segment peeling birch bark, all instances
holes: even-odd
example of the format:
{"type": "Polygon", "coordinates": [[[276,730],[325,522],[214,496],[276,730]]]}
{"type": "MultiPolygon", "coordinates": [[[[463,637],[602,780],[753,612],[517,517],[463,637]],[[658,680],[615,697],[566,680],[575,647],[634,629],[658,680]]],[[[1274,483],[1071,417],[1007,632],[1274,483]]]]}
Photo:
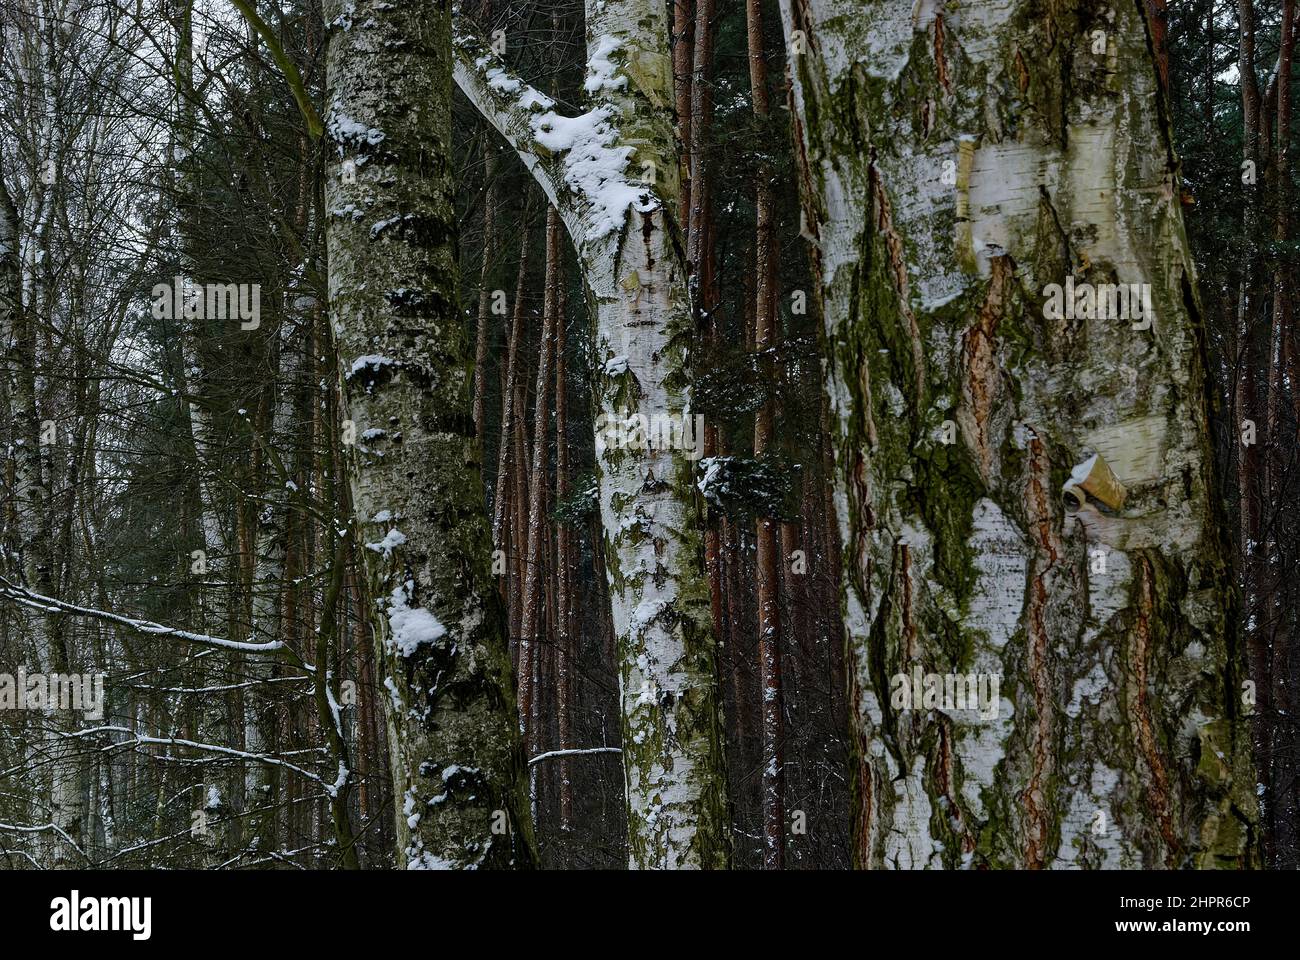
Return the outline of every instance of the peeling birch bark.
{"type": "Polygon", "coordinates": [[[820,271],[836,459],[836,504],[844,545],[844,598],[861,746],[857,856],[870,867],[1236,867],[1255,862],[1255,803],[1247,734],[1236,699],[1244,665],[1235,639],[1225,540],[1212,482],[1195,282],[1178,203],[1177,169],[1142,7],[981,0],[959,5],[938,0],[782,0],[805,177],[806,223],[820,271]],[[996,713],[896,707],[890,680],[917,667],[922,673],[999,675],[996,713]],[[1049,319],[1047,287],[1066,283],[1150,285],[1149,323],[1088,315],[1049,319]],[[1088,501],[1071,513],[1061,494],[1073,471],[1094,453],[1104,458],[1128,493],[1118,512],[1088,501]]]}

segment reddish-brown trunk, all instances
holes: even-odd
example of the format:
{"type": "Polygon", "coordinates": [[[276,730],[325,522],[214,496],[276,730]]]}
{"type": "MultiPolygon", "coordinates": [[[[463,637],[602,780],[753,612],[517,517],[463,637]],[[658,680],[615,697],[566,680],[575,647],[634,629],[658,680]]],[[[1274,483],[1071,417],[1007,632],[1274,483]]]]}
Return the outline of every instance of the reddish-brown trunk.
{"type": "MultiPolygon", "coordinates": [[[[519,704],[521,718],[526,718],[526,743],[530,757],[539,753],[541,689],[541,659],[538,654],[540,639],[539,624],[544,620],[541,595],[544,561],[545,490],[548,471],[547,448],[548,401],[554,328],[557,310],[560,228],[559,215],[552,206],[547,213],[546,240],[546,278],[540,351],[537,365],[531,466],[529,472],[526,571],[524,581],[519,639],[521,679],[519,704]]],[[[536,796],[536,765],[530,767],[533,795],[536,796]]]]}
{"type": "Polygon", "coordinates": [[[713,26],[714,0],[697,0],[694,35],[693,66],[690,95],[691,100],[689,141],[687,145],[690,175],[690,191],[687,242],[687,260],[696,298],[696,306],[701,315],[709,316],[709,305],[701,301],[710,293],[703,272],[705,268],[704,243],[707,233],[705,223],[710,191],[707,179],[705,152],[711,130],[713,108],[711,93],[711,75],[713,67],[713,26]]]}
{"type": "Polygon", "coordinates": [[[681,157],[681,186],[678,216],[684,239],[688,233],[691,191],[691,171],[689,155],[687,151],[692,135],[692,38],[694,26],[691,0],[674,0],[674,14],[672,47],[677,128],[677,137],[682,148],[681,157]]]}
{"type": "Polygon", "coordinates": [[[526,286],[528,255],[528,230],[522,229],[515,296],[502,393],[502,411],[498,449],[492,536],[494,550],[501,552],[505,559],[500,587],[503,598],[507,601],[512,655],[517,655],[517,625],[512,586],[516,584],[514,559],[518,552],[517,541],[512,536],[515,497],[514,475],[522,462],[515,454],[517,406],[515,401],[519,376],[519,347],[522,340],[525,314],[524,297],[526,286]]]}
{"type": "MultiPolygon", "coordinates": [[[[780,562],[779,523],[774,517],[758,517],[756,533],[757,563],[758,650],[762,725],[762,793],[764,836],[764,864],[767,869],[781,869],[784,859],[784,796],[779,569],[780,562]]],[[[756,254],[755,347],[769,384],[775,393],[775,373],[772,357],[780,338],[773,294],[775,247],[773,212],[774,202],[770,171],[765,163],[760,163],[756,176],[755,200],[756,218],[756,254]]],[[[760,0],[747,0],[748,55],[753,111],[760,123],[768,117],[769,103],[760,0]]],[[[775,403],[771,398],[757,411],[754,432],[754,457],[759,460],[769,453],[773,440],[775,403]]]]}
{"type": "MultiPolygon", "coordinates": [[[[1278,255],[1274,273],[1272,323],[1268,342],[1266,500],[1274,516],[1268,530],[1279,530],[1279,513],[1291,509],[1283,492],[1287,470],[1294,469],[1294,442],[1285,436],[1283,415],[1287,390],[1296,388],[1284,375],[1287,356],[1286,344],[1291,336],[1291,256],[1286,252],[1289,239],[1289,211],[1292,198],[1289,169],[1292,110],[1292,84],[1287,80],[1291,75],[1294,53],[1295,0],[1284,0],[1278,62],[1276,149],[1274,169],[1276,190],[1275,237],[1278,255]]],[[[1291,617],[1277,608],[1275,598],[1284,586],[1277,581],[1286,551],[1271,533],[1263,546],[1265,578],[1261,588],[1268,609],[1265,615],[1271,647],[1270,669],[1272,729],[1274,840],[1279,857],[1278,868],[1292,868],[1296,865],[1297,821],[1300,817],[1300,794],[1297,782],[1296,738],[1292,732],[1291,617]]]]}
{"type": "MultiPolygon", "coordinates": [[[[572,749],[572,719],[573,583],[573,546],[568,523],[558,523],[556,529],[556,665],[558,730],[559,750],[572,749]]],[[[557,267],[552,281],[558,289],[555,339],[556,503],[566,503],[570,493],[568,447],[566,320],[563,293],[564,275],[557,258],[557,267]]],[[[568,757],[561,757],[559,765],[559,813],[561,830],[571,830],[572,807],[571,772],[568,757]]]]}
{"type": "Polygon", "coordinates": [[[491,290],[489,282],[492,260],[495,255],[496,155],[495,143],[485,137],[485,194],[483,218],[483,248],[478,307],[473,403],[473,412],[476,434],[481,447],[485,436],[485,381],[490,319],[491,290]]]}

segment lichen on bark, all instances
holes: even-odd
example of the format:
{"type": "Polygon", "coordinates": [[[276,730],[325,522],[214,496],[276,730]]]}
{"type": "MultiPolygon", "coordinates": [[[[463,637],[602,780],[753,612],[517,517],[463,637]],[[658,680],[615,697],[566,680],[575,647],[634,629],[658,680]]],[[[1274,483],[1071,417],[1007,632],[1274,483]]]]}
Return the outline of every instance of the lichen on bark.
{"type": "Polygon", "coordinates": [[[451,16],[447,6],[371,4],[364,17],[347,15],[351,5],[327,0],[324,13],[329,29],[326,125],[330,154],[325,196],[331,321],[340,362],[345,440],[350,438],[349,475],[355,519],[348,531],[367,571],[367,593],[388,726],[400,865],[412,868],[481,868],[532,865],[534,857],[507,644],[489,574],[490,537],[481,506],[481,466],[469,401],[470,344],[459,313],[451,161],[451,16]]]}
{"type": "Polygon", "coordinates": [[[861,764],[858,854],[863,866],[1163,867],[1250,864],[1256,856],[1249,745],[1234,698],[1240,655],[1230,628],[1233,610],[1211,475],[1195,283],[1177,200],[1177,169],[1140,5],[809,0],[782,4],[787,36],[802,30],[808,51],[792,59],[797,120],[807,161],[805,204],[821,275],[836,448],[838,510],[845,551],[845,613],[855,670],[861,764]],[[939,710],[894,710],[885,683],[918,664],[927,672],[999,674],[1001,708],[992,719],[939,710]],[[1057,318],[1044,309],[1047,285],[1149,284],[1149,325],[1109,317],[1057,318]],[[1093,452],[1101,455],[1128,489],[1122,510],[1069,506],[1061,493],[1073,470],[1093,452]]]}
{"type": "MultiPolygon", "coordinates": [[[[578,119],[554,114],[555,104],[522,81],[463,24],[457,42],[456,82],[489,122],[509,141],[558,211],[576,249],[593,318],[597,405],[606,422],[620,423],[630,416],[689,417],[689,356],[694,329],[676,212],[680,187],[672,123],[667,8],[650,0],[592,1],[586,5],[588,112],[578,119]],[[609,174],[596,186],[576,175],[570,163],[577,152],[580,167],[594,162],[609,174]],[[545,145],[547,131],[563,128],[588,131],[580,143],[545,145]]],[[[644,868],[716,868],[728,865],[730,852],[717,685],[716,652],[704,572],[694,463],[685,450],[611,445],[597,451],[597,467],[606,564],[620,673],[630,866],[644,868]]]]}

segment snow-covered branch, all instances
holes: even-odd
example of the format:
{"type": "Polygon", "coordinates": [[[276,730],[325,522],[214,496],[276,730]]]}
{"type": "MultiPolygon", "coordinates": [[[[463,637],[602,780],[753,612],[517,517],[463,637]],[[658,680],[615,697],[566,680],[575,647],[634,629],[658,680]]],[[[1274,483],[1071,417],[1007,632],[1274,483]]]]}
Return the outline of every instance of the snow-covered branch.
{"type": "Polygon", "coordinates": [[[288,649],[284,641],[274,641],[263,643],[236,641],[166,626],[150,621],[128,617],[92,608],[84,607],[36,593],[0,577],[0,598],[8,598],[20,604],[47,614],[65,614],[87,617],[117,624],[140,633],[158,636],[172,637],[212,648],[258,653],[272,653],[288,649]]]}
{"type": "Polygon", "coordinates": [[[243,760],[275,766],[293,771],[320,785],[328,795],[334,796],[347,780],[347,770],[340,763],[339,778],[335,783],[328,783],[320,776],[293,763],[263,754],[175,737],[157,737],[139,734],[129,728],[118,725],[102,725],[64,735],[69,738],[79,738],[102,733],[124,733],[131,736],[130,740],[118,741],[111,744],[114,749],[144,745],[179,746],[243,760]]]}
{"type": "Polygon", "coordinates": [[[561,209],[557,193],[559,163],[544,154],[535,138],[533,122],[540,115],[553,110],[554,101],[514,75],[483,40],[468,30],[465,24],[457,20],[454,26],[455,67],[454,74],[457,85],[480,113],[507,141],[518,153],[552,203],[561,209]]]}
{"type": "Polygon", "coordinates": [[[565,749],[549,751],[533,757],[527,762],[531,765],[544,760],[560,757],[596,754],[622,754],[622,749],[617,747],[607,747],[565,749]]]}
{"type": "Polygon", "coordinates": [[[32,833],[51,832],[57,834],[89,863],[90,859],[82,848],[63,830],[52,822],[38,826],[26,826],[4,823],[0,823],[0,830],[4,830],[25,833],[32,833]]]}
{"type": "MultiPolygon", "coordinates": [[[[621,232],[629,209],[648,210],[658,205],[650,187],[627,173],[635,148],[622,142],[613,107],[604,103],[577,117],[567,117],[555,111],[556,102],[513,73],[501,58],[459,18],[454,26],[455,82],[485,119],[508,141],[561,215],[577,249],[582,253],[591,245],[621,232]]],[[[610,40],[598,46],[588,64],[588,91],[612,82],[618,43],[610,40]]]]}

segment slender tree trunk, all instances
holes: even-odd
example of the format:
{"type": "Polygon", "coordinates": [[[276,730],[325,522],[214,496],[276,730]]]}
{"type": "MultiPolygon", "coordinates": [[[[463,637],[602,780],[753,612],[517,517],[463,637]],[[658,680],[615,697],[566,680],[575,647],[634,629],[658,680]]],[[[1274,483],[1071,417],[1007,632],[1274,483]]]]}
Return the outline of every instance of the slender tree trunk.
{"type": "MultiPolygon", "coordinates": [[[[0,183],[0,342],[7,344],[4,391],[9,401],[13,425],[13,498],[18,531],[19,567],[24,585],[47,597],[53,594],[57,561],[55,554],[57,508],[51,496],[54,470],[43,462],[42,420],[38,406],[37,372],[40,367],[36,313],[44,299],[39,293],[49,289],[48,266],[51,262],[44,227],[40,225],[29,241],[32,251],[41,250],[39,261],[29,266],[30,285],[26,284],[21,255],[19,215],[6,186],[0,183]],[[24,303],[23,286],[28,285],[33,295],[24,303]]],[[[87,771],[76,740],[67,736],[77,723],[72,711],[55,711],[45,725],[41,746],[48,811],[41,811],[51,829],[41,835],[42,860],[59,870],[82,865],[87,810],[84,788],[87,771]]],[[[29,621],[31,643],[41,672],[66,674],[70,668],[65,632],[54,619],[37,612],[29,621]]],[[[48,224],[57,187],[51,187],[40,205],[40,224],[48,224]]]]}
{"type": "Polygon", "coordinates": [[[690,175],[689,212],[687,235],[687,263],[691,273],[692,291],[697,312],[707,318],[712,312],[708,303],[710,264],[705,256],[710,196],[706,152],[712,129],[712,82],[714,39],[714,0],[696,0],[692,74],[690,84],[690,113],[689,138],[686,142],[690,175]]]}
{"type": "MultiPolygon", "coordinates": [[[[684,147],[692,142],[692,69],[694,20],[691,0],[673,0],[672,50],[675,106],[677,124],[676,135],[678,143],[684,147]]],[[[681,181],[678,210],[678,217],[684,236],[688,231],[691,191],[691,171],[689,154],[683,149],[679,166],[681,181]]]]}
{"type": "MultiPolygon", "coordinates": [[[[767,869],[782,869],[784,862],[784,810],[783,701],[781,675],[780,573],[779,523],[776,517],[762,516],[756,523],[759,680],[762,700],[762,796],[764,840],[764,864],[767,869]]],[[[775,370],[772,358],[780,337],[773,290],[775,271],[774,195],[769,168],[760,162],[756,180],[756,251],[755,350],[774,394],[775,370]]],[[[761,0],[747,0],[748,58],[753,112],[760,123],[767,121],[769,108],[761,7],[761,0]]],[[[756,412],[753,446],[756,460],[768,455],[773,442],[775,401],[770,399],[756,412]]]]}
{"type": "Polygon", "coordinates": [[[481,446],[484,442],[485,432],[485,381],[491,311],[492,291],[489,283],[492,263],[496,252],[496,206],[497,184],[495,175],[497,153],[494,145],[485,140],[485,169],[484,173],[485,193],[483,220],[483,249],[478,306],[474,380],[473,413],[476,435],[481,446]]]}
{"type": "MultiPolygon", "coordinates": [[[[492,540],[494,548],[504,560],[503,569],[508,573],[501,579],[501,591],[508,604],[511,644],[518,643],[518,630],[515,615],[516,602],[509,594],[510,587],[517,585],[515,557],[521,548],[507,524],[514,514],[512,484],[516,473],[525,468],[513,451],[516,436],[517,386],[519,379],[519,349],[523,334],[525,314],[524,295],[526,288],[528,244],[527,213],[525,209],[513,310],[502,393],[502,410],[497,457],[496,491],[493,502],[492,540]]],[[[527,675],[520,673],[520,687],[527,685],[527,675]]]]}
{"type": "Polygon", "coordinates": [[[1272,738],[1271,673],[1266,632],[1260,628],[1260,588],[1266,567],[1262,563],[1262,470],[1259,441],[1246,435],[1263,422],[1258,409],[1258,370],[1265,354],[1255,327],[1257,319],[1257,279],[1254,273],[1256,231],[1258,227],[1261,129],[1261,104],[1255,65],[1255,18],[1253,0],[1238,0],[1239,36],[1238,58],[1243,118],[1243,188],[1246,193],[1243,220],[1244,249],[1237,303],[1236,330],[1238,347],[1236,360],[1235,397],[1236,422],[1232,426],[1238,440],[1237,474],[1239,511],[1238,564],[1242,598],[1242,629],[1248,664],[1248,679],[1256,685],[1256,699],[1250,718],[1255,761],[1260,782],[1271,785],[1260,798],[1263,841],[1267,863],[1274,863],[1271,792],[1272,772],[1271,750],[1272,738]]]}
{"type": "Polygon", "coordinates": [[[1298,389],[1287,375],[1288,347],[1294,334],[1291,300],[1294,256],[1288,251],[1292,190],[1289,159],[1292,119],[1292,71],[1295,41],[1296,0],[1283,2],[1278,61],[1276,148],[1273,174],[1276,187],[1274,234],[1277,256],[1273,279],[1273,305],[1267,357],[1267,448],[1265,488],[1272,518],[1266,543],[1260,545],[1264,575],[1261,587],[1267,607],[1262,625],[1270,643],[1269,700],[1272,733],[1269,754],[1271,759],[1273,840],[1276,868],[1293,870],[1300,862],[1300,757],[1295,754],[1300,741],[1295,732],[1290,662],[1293,614],[1278,602],[1286,591],[1285,559],[1289,552],[1277,539],[1285,514],[1294,509],[1286,496],[1287,471],[1294,470],[1294,438],[1285,438],[1284,419],[1292,410],[1287,394],[1298,389]]]}
{"type": "MultiPolygon", "coordinates": [[[[573,676],[576,669],[574,631],[578,606],[575,594],[574,545],[572,526],[561,519],[556,526],[556,588],[557,628],[556,632],[558,721],[559,750],[573,750],[573,676]]],[[[557,315],[555,325],[555,368],[556,466],[555,497],[557,506],[567,504],[571,493],[570,481],[567,385],[567,350],[566,337],[567,315],[563,286],[565,280],[558,235],[556,241],[556,271],[551,281],[557,286],[557,315]]],[[[559,768],[559,810],[561,831],[569,831],[572,825],[572,795],[571,770],[568,756],[561,756],[559,768]]],[[[552,208],[548,209],[548,230],[552,208]]],[[[560,226],[556,213],[557,234],[560,226]]]]}
{"type": "MultiPolygon", "coordinates": [[[[551,206],[547,214],[546,243],[546,279],[539,361],[537,366],[531,467],[529,472],[528,515],[526,538],[526,572],[523,581],[523,600],[520,637],[520,675],[531,678],[520,698],[520,714],[524,721],[527,752],[530,759],[540,752],[539,703],[541,694],[538,688],[539,645],[542,641],[539,625],[543,624],[542,593],[544,572],[545,496],[548,475],[547,434],[549,415],[548,395],[554,346],[553,334],[557,309],[555,278],[558,268],[559,218],[551,206]]],[[[536,817],[537,766],[530,763],[530,794],[536,817]]]]}
{"type": "MultiPolygon", "coordinates": [[[[531,461],[527,431],[527,407],[528,341],[526,325],[521,346],[523,363],[515,396],[515,411],[512,419],[513,457],[514,468],[511,477],[513,488],[510,499],[512,532],[511,543],[512,576],[508,593],[510,605],[509,621],[512,640],[518,644],[522,629],[522,608],[527,559],[527,530],[529,503],[529,468],[531,461]]],[[[533,684],[531,672],[520,674],[520,684],[533,684]]],[[[528,714],[520,717],[521,724],[528,724],[528,714]]]]}

